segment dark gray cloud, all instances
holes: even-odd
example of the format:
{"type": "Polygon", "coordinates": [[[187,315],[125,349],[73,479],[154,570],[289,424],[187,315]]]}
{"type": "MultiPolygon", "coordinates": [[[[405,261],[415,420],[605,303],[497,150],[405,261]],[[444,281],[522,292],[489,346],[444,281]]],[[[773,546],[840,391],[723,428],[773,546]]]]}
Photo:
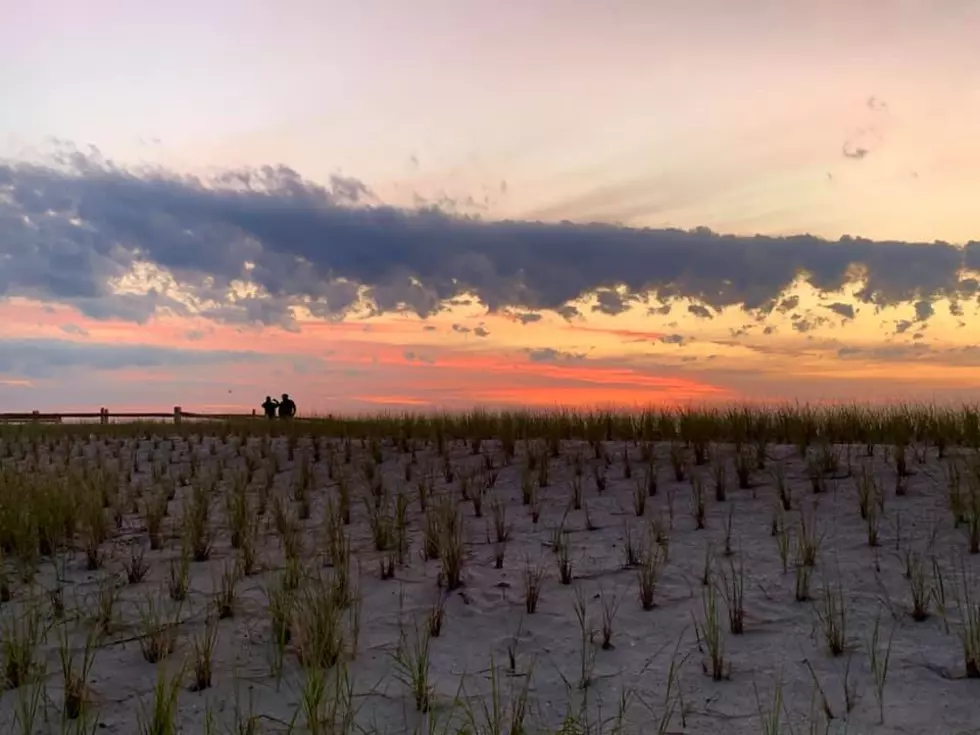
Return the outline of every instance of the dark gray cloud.
{"type": "Polygon", "coordinates": [[[769,313],[780,301],[785,288],[801,273],[818,291],[833,292],[862,275],[868,280],[858,299],[878,305],[977,295],[977,281],[959,278],[963,267],[980,268],[980,241],[962,248],[943,243],[876,242],[848,237],[832,243],[815,237],[721,236],[708,230],[644,229],[608,225],[515,221],[489,222],[436,209],[405,210],[379,204],[365,185],[355,179],[335,177],[325,186],[312,183],[285,166],[228,172],[210,180],[179,176],[159,169],[132,171],[90,155],[70,152],[51,165],[0,164],[0,297],[19,295],[74,304],[90,317],[143,321],[160,308],[181,312],[186,308],[161,293],[115,294],[110,283],[128,273],[136,261],[148,261],[170,272],[182,289],[213,305],[204,315],[219,320],[289,325],[291,306],[309,303],[317,316],[337,318],[358,302],[361,286],[380,312],[407,309],[427,317],[469,291],[490,309],[557,310],[569,319],[568,302],[598,290],[603,308],[615,311],[621,301],[651,294],[664,303],[683,296],[716,310],[737,304],[754,313],[769,313]],[[270,297],[240,300],[229,297],[231,282],[244,278],[261,286],[270,297]]]}
{"type": "Polygon", "coordinates": [[[573,318],[581,316],[581,313],[577,307],[569,304],[558,307],[556,311],[559,315],[567,321],[571,321],[573,318]]]}
{"type": "Polygon", "coordinates": [[[798,315],[794,315],[794,320],[791,327],[796,331],[802,333],[806,333],[811,331],[826,323],[828,318],[820,316],[807,316],[796,319],[798,315]]]}
{"type": "Polygon", "coordinates": [[[683,344],[685,340],[685,336],[678,334],[669,334],[664,336],[660,338],[660,341],[667,344],[683,344]]]}
{"type": "Polygon", "coordinates": [[[540,321],[543,318],[541,314],[537,313],[529,313],[520,313],[515,315],[517,320],[521,322],[524,325],[540,321]]]}
{"type": "Polygon", "coordinates": [[[622,297],[618,292],[608,289],[603,289],[598,292],[597,297],[598,303],[593,307],[593,311],[599,312],[614,316],[627,311],[630,307],[629,303],[632,299],[622,297]]]}
{"type": "Polygon", "coordinates": [[[782,313],[786,313],[796,308],[799,304],[800,298],[796,295],[792,295],[792,296],[782,299],[776,308],[776,310],[782,313]]]}
{"type": "Polygon", "coordinates": [[[837,302],[824,306],[829,310],[833,311],[846,319],[853,319],[855,316],[855,310],[853,305],[837,302]]]}
{"type": "Polygon", "coordinates": [[[688,306],[688,312],[700,318],[713,319],[713,315],[709,309],[700,304],[692,304],[688,306]]]}
{"type": "Polygon", "coordinates": [[[108,370],[127,368],[182,368],[236,362],[260,362],[270,359],[268,355],[247,351],[191,350],[143,345],[121,345],[53,339],[2,339],[0,343],[0,373],[31,378],[45,378],[62,371],[79,369],[108,370]]]}
{"type": "Polygon", "coordinates": [[[924,321],[930,318],[934,313],[934,307],[929,301],[923,300],[915,303],[916,321],[924,321]]]}

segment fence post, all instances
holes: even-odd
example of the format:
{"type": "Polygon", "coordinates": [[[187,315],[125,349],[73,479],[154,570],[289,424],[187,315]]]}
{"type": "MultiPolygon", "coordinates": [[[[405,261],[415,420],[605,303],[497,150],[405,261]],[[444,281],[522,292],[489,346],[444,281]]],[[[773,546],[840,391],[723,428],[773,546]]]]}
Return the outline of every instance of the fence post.
{"type": "Polygon", "coordinates": [[[182,416],[182,410],[180,406],[174,406],[174,424],[178,426],[181,422],[182,416]]]}
{"type": "Polygon", "coordinates": [[[33,410],[32,413],[32,423],[37,423],[39,420],[39,411],[37,410],[33,410]]]}

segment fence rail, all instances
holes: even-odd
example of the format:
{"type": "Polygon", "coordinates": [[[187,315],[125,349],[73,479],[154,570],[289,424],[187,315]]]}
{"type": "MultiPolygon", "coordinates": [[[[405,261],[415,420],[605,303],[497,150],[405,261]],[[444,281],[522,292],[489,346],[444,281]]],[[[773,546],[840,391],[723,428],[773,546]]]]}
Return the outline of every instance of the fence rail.
{"type": "Polygon", "coordinates": [[[97,420],[101,424],[109,424],[111,419],[169,419],[178,424],[184,419],[198,419],[222,421],[248,419],[257,417],[258,413],[254,410],[249,414],[224,414],[191,412],[185,411],[179,405],[169,412],[112,412],[105,407],[96,412],[43,412],[37,411],[0,413],[0,423],[61,423],[66,419],[88,419],[97,420]]]}

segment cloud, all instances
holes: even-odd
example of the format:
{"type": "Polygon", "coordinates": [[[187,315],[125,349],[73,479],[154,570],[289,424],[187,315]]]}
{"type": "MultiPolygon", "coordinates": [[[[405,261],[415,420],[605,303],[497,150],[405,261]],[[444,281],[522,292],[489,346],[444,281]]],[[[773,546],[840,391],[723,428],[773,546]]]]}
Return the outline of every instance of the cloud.
{"type": "Polygon", "coordinates": [[[768,312],[798,276],[822,292],[833,292],[862,278],[858,300],[881,305],[977,295],[977,281],[960,277],[964,268],[980,268],[980,241],[959,247],[944,243],[877,242],[848,236],[834,243],[814,237],[722,236],[708,230],[644,229],[601,224],[489,221],[428,208],[410,211],[380,204],[366,186],[354,178],[334,177],[326,185],[314,184],[284,165],[227,172],[209,179],[181,176],[162,169],[126,169],[92,156],[70,151],[48,165],[0,162],[0,294],[73,304],[90,317],[143,321],[162,309],[182,313],[189,307],[170,292],[119,293],[114,285],[140,263],[149,263],[172,277],[177,291],[201,303],[203,316],[222,321],[290,325],[293,307],[306,304],[319,317],[339,318],[366,298],[377,312],[408,310],[425,317],[442,310],[450,300],[472,293],[489,310],[522,309],[525,324],[536,311],[552,309],[571,319],[570,302],[598,291],[600,308],[614,311],[627,300],[649,295],[665,304],[682,296],[715,310],[737,305],[751,312],[768,312]],[[256,285],[259,295],[244,297],[232,288],[237,281],[256,285]]]}
{"type": "Polygon", "coordinates": [[[666,335],[660,338],[660,341],[667,344],[677,344],[679,345],[685,343],[685,336],[678,334],[672,334],[666,335]]]}
{"type": "Polygon", "coordinates": [[[592,310],[614,316],[629,310],[629,303],[630,299],[624,298],[614,290],[604,289],[597,293],[598,303],[594,306],[592,310]]]}
{"type": "Polygon", "coordinates": [[[546,362],[575,361],[585,359],[585,353],[573,353],[557,350],[553,348],[533,348],[527,350],[529,360],[538,363],[546,362]]]}
{"type": "Polygon", "coordinates": [[[451,327],[452,331],[465,334],[470,332],[471,329],[463,325],[454,323],[451,327]]]}
{"type": "Polygon", "coordinates": [[[515,315],[515,318],[519,321],[524,325],[540,321],[543,318],[541,314],[537,313],[520,313],[515,315]]]}
{"type": "Polygon", "coordinates": [[[850,345],[839,348],[836,353],[840,358],[858,358],[883,362],[901,362],[912,361],[949,366],[973,367],[980,366],[980,346],[946,347],[937,348],[921,342],[911,344],[885,345],[861,347],[850,345]]]}
{"type": "Polygon", "coordinates": [[[928,301],[923,300],[915,303],[914,306],[916,314],[916,321],[927,321],[934,313],[934,306],[928,301]]]}
{"type": "Polygon", "coordinates": [[[407,350],[402,354],[406,360],[410,362],[419,362],[427,364],[435,364],[435,359],[426,355],[417,353],[411,350],[407,350]]]}
{"type": "Polygon", "coordinates": [[[67,334],[85,337],[89,336],[89,332],[83,327],[72,323],[68,323],[60,326],[61,331],[67,334]]]}
{"type": "Polygon", "coordinates": [[[0,378],[0,387],[17,388],[33,388],[34,384],[30,380],[12,379],[0,378]]]}
{"type": "Polygon", "coordinates": [[[802,333],[807,333],[827,322],[827,318],[820,316],[810,316],[806,317],[801,317],[793,321],[792,328],[796,331],[802,333]]]}
{"type": "Polygon", "coordinates": [[[182,315],[187,313],[185,305],[161,293],[154,288],[150,288],[146,292],[138,294],[126,293],[108,293],[95,297],[71,297],[60,300],[78,309],[83,315],[97,320],[118,319],[143,324],[159,311],[165,309],[175,314],[182,315]]]}
{"type": "Polygon", "coordinates": [[[782,313],[786,313],[796,308],[799,304],[800,299],[798,295],[793,295],[782,300],[775,309],[782,313]]]}
{"type": "Polygon", "coordinates": [[[855,315],[855,310],[853,305],[837,302],[824,306],[829,310],[833,311],[846,319],[854,319],[855,315]]]}
{"type": "Polygon", "coordinates": [[[867,157],[882,140],[882,134],[878,124],[881,117],[888,113],[888,105],[884,101],[871,94],[866,100],[865,104],[873,119],[870,123],[856,129],[842,146],[842,153],[845,158],[860,161],[867,157]]]}
{"type": "Polygon", "coordinates": [[[869,109],[874,112],[888,111],[888,107],[887,103],[874,95],[870,95],[866,100],[866,104],[869,109]]]}
{"type": "Polygon", "coordinates": [[[2,339],[0,343],[0,373],[36,378],[46,378],[59,371],[80,369],[109,370],[128,368],[194,367],[232,362],[258,362],[270,359],[268,355],[247,351],[207,350],[191,350],[144,345],[122,345],[51,339],[2,339]]]}
{"type": "Polygon", "coordinates": [[[693,304],[688,306],[688,312],[700,318],[713,319],[713,314],[705,306],[698,304],[693,304]]]}
{"type": "Polygon", "coordinates": [[[475,328],[473,332],[475,336],[483,338],[487,337],[491,334],[484,326],[480,325],[475,328]]]}
{"type": "Polygon", "coordinates": [[[871,152],[868,148],[854,144],[850,142],[846,142],[842,148],[842,153],[844,157],[855,160],[862,160],[871,152]]]}

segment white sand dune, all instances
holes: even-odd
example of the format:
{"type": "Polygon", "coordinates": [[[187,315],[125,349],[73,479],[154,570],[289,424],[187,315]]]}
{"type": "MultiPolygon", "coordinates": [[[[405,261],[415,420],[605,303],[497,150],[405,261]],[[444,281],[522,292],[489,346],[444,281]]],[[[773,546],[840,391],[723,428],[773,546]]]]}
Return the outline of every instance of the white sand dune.
{"type": "MultiPolygon", "coordinates": [[[[421,558],[425,520],[416,496],[418,479],[430,472],[434,494],[459,490],[459,480],[447,484],[433,446],[418,449],[411,482],[404,480],[408,456],[386,441],[381,473],[392,498],[400,487],[409,493],[409,552],[391,579],[382,579],[368,519],[367,483],[359,467],[369,452],[354,441],[353,460],[343,465],[341,444],[324,439],[311,494],[311,517],[303,521],[303,571],[330,575],[324,560],[326,499],[338,493],[327,469],[328,446],[352,481],[351,558],[360,605],[356,653],[345,667],[353,692],[349,724],[325,732],[461,732],[470,712],[469,732],[503,732],[483,717],[496,687],[505,721],[524,691],[528,705],[522,732],[659,733],[980,733],[979,680],[967,678],[961,637],[966,606],[959,598],[977,570],[978,556],[969,555],[966,527],[955,528],[948,506],[947,466],[962,464],[965,495],[973,454],[960,449],[939,460],[935,448],[913,459],[899,495],[893,451],[879,445],[871,458],[863,447],[836,446],[840,466],[823,476],[823,492],[815,493],[806,463],[794,446],[770,446],[766,470],[753,470],[751,489],[738,489],[731,445],[714,445],[713,456],[727,465],[727,500],[716,501],[712,463],[690,469],[704,481],[706,528],[696,529],[691,479],[674,480],[667,443],[654,446],[659,486],[639,518],[633,502],[646,468],[640,445],[605,442],[609,465],[586,442],[564,441],[540,493],[541,519],[535,524],[520,491],[527,446],[507,465],[497,442],[484,441],[477,456],[464,441],[451,445],[451,463],[459,473],[485,473],[488,454],[498,475],[476,518],[472,501],[460,503],[466,538],[462,587],[449,593],[437,585],[441,563],[421,558]],[[444,621],[440,635],[427,640],[432,709],[418,713],[411,690],[399,677],[395,652],[422,641],[431,609],[443,599],[444,621]],[[637,569],[625,565],[626,528],[637,547],[645,544],[653,525],[669,538],[652,610],[641,609],[637,569]],[[707,591],[714,588],[726,678],[713,681],[707,649],[695,631],[705,625],[707,591]],[[797,601],[796,551],[802,517],[820,544],[810,583],[811,600],[797,601]],[[865,470],[882,490],[876,548],[868,544],[868,523],[860,518],[858,485],[865,470]],[[730,633],[726,588],[740,569],[744,574],[744,634],[730,633]],[[837,602],[845,650],[833,656],[826,641],[827,595],[837,602]],[[504,505],[510,532],[501,569],[495,569],[494,502],[504,505]],[[525,612],[525,576],[529,565],[546,571],[535,614],[525,612]],[[563,522],[573,583],[560,584],[553,541],[563,522]],[[932,595],[926,620],[911,618],[913,581],[932,595]],[[582,457],[583,510],[570,509],[575,456],[582,457]],[[784,472],[792,509],[779,513],[773,469],[784,472]],[[877,650],[879,677],[887,653],[881,722],[870,648],[877,650]],[[780,729],[766,729],[763,720],[781,687],[780,729]],[[773,520],[788,535],[789,557],[784,571],[773,520]],[[601,646],[604,610],[613,613],[611,647],[601,646]],[[593,635],[585,637],[576,610],[578,599],[593,635]],[[708,548],[712,551],[709,588],[703,584],[708,548]],[[600,494],[593,473],[599,467],[607,479],[600,494]],[[629,452],[632,478],[625,478],[624,452],[629,452]],[[880,636],[872,646],[876,618],[880,636]]],[[[90,725],[97,732],[136,734],[161,671],[170,676],[193,664],[193,638],[202,634],[223,569],[239,555],[231,547],[221,484],[211,502],[210,523],[216,535],[210,560],[190,563],[190,594],[179,610],[176,649],[162,664],[147,663],[137,641],[148,596],[171,612],[177,608],[165,591],[170,560],[178,558],[180,543],[172,532],[192,489],[181,485],[170,505],[164,549],[145,552],[150,571],[142,581],[127,585],[123,570],[133,544],[148,545],[143,516],[127,506],[119,529],[106,544],[104,569],[89,572],[80,550],[63,556],[65,619],[53,619],[44,591],[57,588],[55,565],[45,558],[32,587],[17,581],[17,559],[6,559],[15,597],[0,608],[6,626],[25,614],[41,614],[48,631],[39,649],[48,669],[41,686],[26,684],[4,692],[0,706],[0,732],[23,733],[23,709],[38,692],[34,732],[62,732],[62,681],[57,632],[64,629],[79,652],[101,588],[118,583],[117,622],[98,646],[90,676],[90,725]]],[[[204,733],[210,716],[216,733],[309,731],[301,700],[306,675],[290,642],[278,673],[265,589],[283,573],[283,553],[269,511],[260,523],[258,571],[238,581],[234,616],[218,621],[212,687],[190,692],[191,673],[185,669],[178,700],[180,733],[204,733]],[[252,714],[254,730],[235,729],[252,714]]],[[[176,473],[193,450],[202,468],[223,466],[227,476],[246,465],[235,440],[205,438],[191,450],[183,439],[141,440],[133,496],[139,509],[159,478],[150,477],[154,462],[176,473]]],[[[113,467],[137,445],[132,438],[79,440],[90,461],[113,467]]],[[[268,449],[282,458],[274,491],[288,498],[295,468],[281,439],[268,449]]],[[[29,460],[7,454],[7,481],[29,460]]],[[[328,673],[326,699],[332,698],[337,667],[328,673]]],[[[261,443],[253,438],[245,454],[260,455],[261,443]]],[[[248,490],[253,501],[263,469],[248,490]]]]}

